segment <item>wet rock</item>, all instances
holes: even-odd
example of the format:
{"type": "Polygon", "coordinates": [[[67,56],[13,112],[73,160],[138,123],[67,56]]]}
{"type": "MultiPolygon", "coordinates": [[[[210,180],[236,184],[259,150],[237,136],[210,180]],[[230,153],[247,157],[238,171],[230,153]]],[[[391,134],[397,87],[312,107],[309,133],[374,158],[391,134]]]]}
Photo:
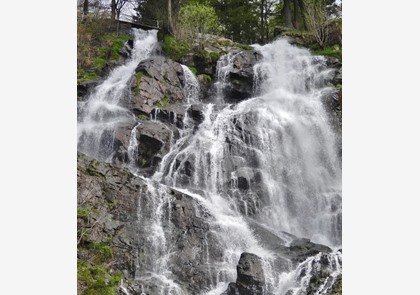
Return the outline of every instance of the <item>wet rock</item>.
{"type": "Polygon", "coordinates": [[[91,248],[92,243],[101,243],[112,249],[112,257],[104,262],[104,267],[110,271],[114,270],[123,273],[124,286],[134,294],[139,294],[143,291],[151,295],[159,294],[162,283],[157,278],[138,280],[139,277],[148,273],[156,262],[151,255],[155,250],[150,242],[151,229],[147,224],[156,217],[155,202],[161,202],[157,197],[166,199],[162,204],[164,214],[162,218],[162,230],[168,234],[166,243],[176,255],[171,256],[168,266],[179,284],[183,286],[186,294],[199,294],[205,287],[210,285],[209,270],[206,264],[207,255],[214,257],[222,257],[221,247],[213,247],[209,249],[207,245],[218,245],[217,241],[209,229],[208,214],[193,198],[188,195],[155,183],[155,189],[162,193],[158,196],[149,196],[149,191],[152,187],[139,177],[135,177],[126,169],[120,168],[110,164],[99,162],[82,154],[78,154],[78,200],[78,211],[82,212],[78,217],[78,238],[82,241],[78,244],[77,259],[90,263],[98,259],[98,252],[91,248]]]}
{"type": "Polygon", "coordinates": [[[172,103],[181,101],[184,99],[183,84],[183,72],[180,64],[162,56],[156,56],[141,62],[136,69],[136,74],[132,77],[131,86],[132,97],[128,106],[136,115],[141,114],[149,115],[154,108],[158,107],[160,108],[165,107],[172,103]]]}
{"type": "Polygon", "coordinates": [[[333,252],[330,248],[324,245],[314,243],[309,240],[311,239],[301,238],[297,238],[291,242],[290,246],[286,248],[281,250],[282,254],[286,256],[293,261],[299,263],[305,261],[309,257],[313,256],[321,252],[327,254],[333,252]]]}
{"type": "Polygon", "coordinates": [[[238,102],[253,96],[253,86],[254,74],[253,67],[261,57],[261,54],[255,51],[241,51],[234,55],[233,61],[233,65],[232,69],[229,74],[229,85],[226,87],[225,92],[227,102],[238,102]]]}
{"type": "Polygon", "coordinates": [[[136,152],[137,158],[133,160],[135,165],[143,169],[144,174],[149,175],[153,173],[163,157],[168,153],[171,145],[174,142],[179,138],[179,132],[176,127],[157,121],[142,121],[141,124],[136,123],[133,125],[120,127],[116,130],[114,138],[114,145],[115,151],[113,159],[113,163],[119,165],[130,164],[130,156],[128,153],[130,142],[133,130],[135,127],[135,136],[138,144],[136,152]]]}
{"type": "Polygon", "coordinates": [[[78,101],[84,101],[88,98],[89,94],[91,94],[96,86],[101,82],[101,78],[98,78],[83,82],[77,84],[77,97],[78,101]]]}
{"type": "Polygon", "coordinates": [[[262,263],[261,258],[254,254],[245,252],[241,254],[237,267],[237,278],[236,283],[230,283],[227,290],[221,295],[257,295],[268,294],[265,289],[265,281],[263,267],[262,263]]]}
{"type": "Polygon", "coordinates": [[[155,120],[158,120],[165,123],[171,124],[181,129],[184,128],[184,124],[183,119],[184,121],[185,108],[183,105],[177,104],[172,104],[162,109],[158,108],[153,109],[150,114],[151,118],[155,120]]]}
{"type": "Polygon", "coordinates": [[[205,114],[204,114],[206,106],[201,104],[196,104],[198,105],[191,105],[190,108],[188,108],[187,112],[189,116],[193,120],[195,125],[197,126],[203,122],[205,118],[205,114]]]}
{"type": "Polygon", "coordinates": [[[138,143],[138,162],[140,167],[144,168],[152,166],[155,167],[159,164],[164,155],[169,152],[171,142],[176,140],[179,136],[178,130],[176,129],[156,121],[145,121],[137,127],[136,134],[137,139],[138,143]]]}

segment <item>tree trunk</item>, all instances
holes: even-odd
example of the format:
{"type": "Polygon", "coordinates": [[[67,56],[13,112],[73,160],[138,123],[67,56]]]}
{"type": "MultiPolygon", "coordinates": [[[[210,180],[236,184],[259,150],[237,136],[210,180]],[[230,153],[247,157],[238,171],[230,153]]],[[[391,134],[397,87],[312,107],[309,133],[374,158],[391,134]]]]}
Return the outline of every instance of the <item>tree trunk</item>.
{"type": "Polygon", "coordinates": [[[111,0],[111,19],[114,20],[116,16],[116,0],[111,0]]]}
{"type": "Polygon", "coordinates": [[[285,18],[285,26],[290,28],[294,27],[292,25],[291,19],[290,4],[290,0],[284,0],[284,5],[283,10],[285,18]]]}
{"type": "Polygon", "coordinates": [[[305,10],[303,0],[298,0],[298,2],[300,10],[302,20],[303,24],[305,30],[307,30],[307,25],[305,15],[305,10]]]}
{"type": "Polygon", "coordinates": [[[89,2],[88,0],[84,0],[83,7],[83,14],[86,15],[88,14],[89,2]]]}
{"type": "Polygon", "coordinates": [[[293,26],[296,30],[297,29],[299,28],[298,21],[298,11],[299,9],[298,4],[298,0],[294,0],[293,3],[293,26]]]}
{"type": "Polygon", "coordinates": [[[168,0],[168,28],[170,33],[173,34],[174,34],[173,22],[172,17],[172,0],[168,0]]]}
{"type": "Polygon", "coordinates": [[[261,0],[260,11],[260,35],[261,41],[263,44],[264,40],[264,31],[265,33],[264,26],[264,0],[261,0]]]}

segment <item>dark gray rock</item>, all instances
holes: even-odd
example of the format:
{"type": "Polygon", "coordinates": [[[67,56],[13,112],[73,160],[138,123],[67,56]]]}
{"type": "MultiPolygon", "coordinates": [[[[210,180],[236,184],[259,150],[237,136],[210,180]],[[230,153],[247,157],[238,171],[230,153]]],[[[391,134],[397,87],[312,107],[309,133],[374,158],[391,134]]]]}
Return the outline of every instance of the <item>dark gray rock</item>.
{"type": "Polygon", "coordinates": [[[226,102],[238,102],[253,96],[253,86],[254,74],[253,67],[257,62],[261,58],[262,58],[261,54],[255,51],[241,51],[234,56],[233,61],[233,65],[232,69],[229,74],[229,85],[225,88],[226,102]]]}
{"type": "Polygon", "coordinates": [[[227,290],[221,295],[260,295],[264,294],[268,295],[265,285],[265,281],[263,267],[262,263],[261,258],[254,254],[245,252],[241,254],[237,267],[237,278],[236,283],[230,283],[227,290]]]}

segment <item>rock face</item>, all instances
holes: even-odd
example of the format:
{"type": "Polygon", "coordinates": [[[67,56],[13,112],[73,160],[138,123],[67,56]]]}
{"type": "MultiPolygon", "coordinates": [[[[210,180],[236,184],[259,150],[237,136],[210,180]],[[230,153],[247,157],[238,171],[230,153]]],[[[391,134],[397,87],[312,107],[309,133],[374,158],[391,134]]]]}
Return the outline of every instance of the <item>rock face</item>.
{"type": "Polygon", "coordinates": [[[254,254],[245,252],[241,254],[237,267],[237,278],[236,283],[230,283],[227,290],[221,295],[258,295],[267,294],[265,291],[265,281],[261,258],[254,254]]]}
{"type": "MultiPolygon", "coordinates": [[[[131,99],[124,104],[137,116],[132,122],[118,128],[113,135],[113,164],[101,163],[82,154],[78,154],[78,261],[91,276],[100,267],[105,269],[105,281],[108,287],[117,288],[120,281],[131,294],[160,295],[162,285],[174,285],[173,294],[200,294],[220,279],[214,270],[224,253],[213,224],[214,218],[194,194],[188,194],[155,182],[150,179],[137,177],[121,166],[132,163],[140,169],[135,172],[147,177],[152,175],[161,161],[179,137],[184,124],[197,127],[192,132],[205,120],[207,110],[204,104],[183,105],[184,94],[183,90],[184,78],[180,64],[164,57],[153,57],[139,64],[131,82],[131,99]],[[163,273],[168,281],[162,281],[159,275],[163,273]]],[[[341,279],[331,280],[334,275],[332,250],[328,247],[285,233],[274,233],[251,218],[258,218],[259,209],[268,204],[268,190],[262,184],[261,164],[254,148],[260,141],[256,128],[258,116],[251,110],[242,116],[233,116],[224,126],[234,133],[225,137],[230,157],[224,158],[222,173],[228,173],[230,177],[224,177],[224,191],[235,200],[240,200],[238,210],[243,216],[256,239],[275,256],[269,266],[278,274],[298,269],[297,277],[308,284],[299,295],[318,294],[321,286],[328,286],[328,294],[339,294],[341,287],[341,279]]],[[[232,53],[231,66],[228,71],[224,97],[229,103],[236,103],[255,95],[253,87],[254,75],[253,68],[261,56],[253,51],[236,48],[224,48],[232,53]]],[[[266,280],[264,272],[266,262],[253,253],[243,252],[238,260],[236,281],[230,283],[223,295],[271,295],[276,293],[266,280]]],[[[198,65],[199,79],[203,91],[211,89],[206,75],[216,76],[213,58],[198,61],[189,55],[187,62],[198,65]]],[[[176,185],[187,185],[194,175],[193,160],[186,158],[175,162],[173,168],[183,167],[179,172],[183,177],[176,185]]],[[[332,78],[334,84],[342,81],[338,70],[342,65],[331,59],[330,64],[338,67],[332,78]]],[[[91,288],[88,280],[80,280],[79,292],[91,288]]],[[[324,102],[336,110],[335,100],[330,97],[324,102]]],[[[207,51],[221,53],[221,48],[207,46],[207,51]]],[[[204,192],[196,192],[203,199],[204,192]]],[[[295,294],[292,289],[286,295],[295,294]]],[[[214,107],[225,108],[226,104],[214,107]]]]}
{"type": "Polygon", "coordinates": [[[115,137],[115,144],[116,152],[114,156],[114,162],[120,164],[128,164],[130,163],[140,167],[145,174],[149,174],[153,173],[165,154],[168,153],[172,142],[173,142],[179,138],[179,132],[177,128],[168,124],[164,124],[158,121],[151,121],[145,120],[133,126],[122,127],[117,130],[115,137]],[[130,143],[134,140],[138,143],[133,151],[134,147],[130,147],[130,143]]]}
{"type": "Polygon", "coordinates": [[[225,90],[225,94],[228,99],[228,102],[237,102],[249,98],[253,96],[253,86],[254,74],[253,67],[261,56],[258,52],[254,51],[240,51],[234,55],[232,63],[232,67],[229,73],[229,84],[225,90]]]}
{"type": "Polygon", "coordinates": [[[155,56],[140,63],[136,69],[136,73],[131,82],[132,99],[129,104],[129,107],[136,115],[141,114],[149,115],[155,107],[165,107],[170,103],[182,101],[184,97],[183,88],[183,82],[184,80],[182,68],[180,64],[162,56],[155,56]]]}
{"type": "MultiPolygon", "coordinates": [[[[104,268],[109,277],[120,274],[124,284],[131,294],[139,294],[143,291],[150,295],[159,294],[154,285],[158,287],[161,282],[148,281],[148,289],[142,289],[142,283],[135,279],[153,270],[154,256],[160,254],[155,251],[166,251],[153,248],[150,242],[153,237],[153,231],[147,225],[156,212],[155,203],[159,197],[153,193],[151,184],[138,177],[134,177],[129,171],[109,164],[99,162],[82,154],[78,154],[78,262],[86,264],[88,270],[100,267],[104,268]],[[110,257],[102,255],[98,250],[99,246],[111,253],[110,257]]],[[[171,232],[171,239],[165,242],[171,250],[178,254],[169,261],[168,270],[185,286],[187,294],[198,294],[210,280],[207,276],[208,270],[205,266],[205,239],[210,243],[217,243],[208,232],[209,226],[203,218],[207,213],[199,211],[199,207],[188,195],[163,187],[154,188],[165,191],[166,200],[162,200],[162,206],[169,215],[169,219],[162,217],[162,230],[171,232]]],[[[89,287],[81,282],[79,292],[89,287]]],[[[208,254],[216,257],[222,255],[212,251],[208,254]]]]}

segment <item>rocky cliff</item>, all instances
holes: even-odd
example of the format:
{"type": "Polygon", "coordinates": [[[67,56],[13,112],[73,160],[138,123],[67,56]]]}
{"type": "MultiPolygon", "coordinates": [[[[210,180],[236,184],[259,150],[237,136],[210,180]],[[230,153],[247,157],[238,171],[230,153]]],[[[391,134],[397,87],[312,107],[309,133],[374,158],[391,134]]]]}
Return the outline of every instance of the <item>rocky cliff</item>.
{"type": "MultiPolygon", "coordinates": [[[[187,158],[175,160],[170,153],[172,147],[187,145],[185,134],[187,129],[194,133],[208,117],[208,107],[201,103],[185,104],[186,76],[180,62],[195,69],[200,88],[199,97],[201,102],[216,102],[215,92],[221,91],[226,103],[233,109],[235,105],[259,94],[259,89],[253,84],[259,77],[255,76],[254,67],[263,56],[252,48],[241,48],[230,41],[215,39],[205,46],[206,53],[190,53],[176,61],[164,56],[155,54],[140,62],[128,82],[129,94],[120,101],[120,106],[129,111],[132,117],[117,126],[112,135],[110,157],[104,163],[79,152],[77,157],[78,197],[77,223],[78,227],[78,293],[83,294],[161,294],[162,278],[154,276],[163,266],[174,280],[166,282],[174,294],[200,294],[220,279],[210,267],[208,261],[221,261],[223,246],[213,228],[214,218],[204,204],[206,193],[198,189],[193,193],[180,190],[156,181],[152,178],[167,155],[173,164],[171,169],[176,169],[179,183],[190,186],[197,169],[193,161],[187,158]]],[[[341,249],[339,254],[331,248],[285,232],[281,236],[253,220],[254,214],[261,208],[269,205],[267,188],[259,185],[263,177],[257,155],[245,157],[243,148],[226,137],[231,157],[222,164],[226,171],[235,171],[235,176],[225,183],[226,193],[233,198],[241,198],[235,210],[243,215],[254,236],[272,254],[270,267],[277,273],[293,273],[295,280],[303,286],[298,293],[290,286],[284,290],[284,294],[316,294],[320,288],[327,294],[341,294],[341,272],[336,272],[341,266],[341,249]],[[250,169],[237,161],[242,157],[250,162],[250,169]]],[[[229,283],[228,288],[218,293],[225,295],[278,294],[264,272],[267,261],[254,253],[243,252],[237,262],[236,280],[229,283]]],[[[336,59],[319,60],[323,67],[328,67],[332,69],[325,81],[338,89],[323,97],[323,103],[328,112],[330,122],[339,138],[341,130],[341,63],[336,59]]],[[[255,126],[257,118],[252,110],[243,117],[232,117],[229,123],[251,149],[260,138],[260,132],[255,126]]],[[[84,101],[91,91],[91,85],[85,84],[85,96],[79,100],[84,101]]],[[[132,44],[127,43],[123,56],[129,56],[132,44]]]]}

